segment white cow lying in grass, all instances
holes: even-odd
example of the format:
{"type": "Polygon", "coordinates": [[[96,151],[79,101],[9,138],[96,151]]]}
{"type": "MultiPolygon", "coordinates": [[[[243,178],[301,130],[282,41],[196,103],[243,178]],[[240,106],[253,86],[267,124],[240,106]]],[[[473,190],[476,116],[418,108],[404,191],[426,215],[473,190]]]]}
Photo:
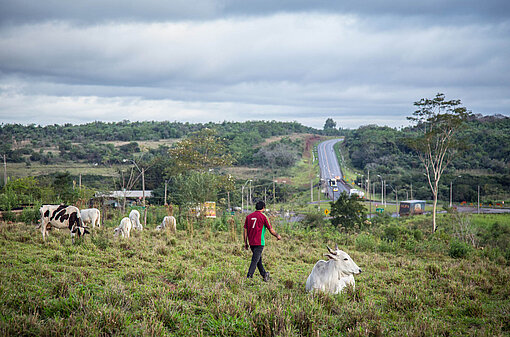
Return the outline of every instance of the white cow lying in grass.
{"type": "Polygon", "coordinates": [[[96,223],[99,228],[101,226],[100,221],[100,211],[96,208],[91,208],[87,209],[84,209],[80,210],[80,212],[83,223],[92,225],[92,228],[95,228],[96,223]]]}
{"type": "Polygon", "coordinates": [[[136,210],[132,210],[129,215],[129,218],[131,221],[133,228],[139,230],[143,230],[143,227],[141,223],[140,222],[140,213],[136,210]]]}
{"type": "Polygon", "coordinates": [[[167,227],[172,233],[176,233],[176,221],[175,217],[171,216],[165,216],[160,226],[159,224],[155,229],[158,231],[165,230],[167,227]]]}
{"type": "Polygon", "coordinates": [[[338,294],[349,284],[354,288],[355,284],[353,275],[361,273],[362,271],[350,257],[348,254],[338,248],[337,244],[334,251],[328,246],[329,254],[325,254],[329,259],[328,261],[320,260],[314,266],[311,273],[307,279],[306,284],[306,291],[322,291],[327,293],[338,294]]]}
{"type": "Polygon", "coordinates": [[[130,237],[130,233],[132,226],[131,220],[127,217],[124,217],[121,221],[118,227],[114,229],[114,236],[117,236],[122,235],[120,236],[125,237],[129,238],[130,237]]]}

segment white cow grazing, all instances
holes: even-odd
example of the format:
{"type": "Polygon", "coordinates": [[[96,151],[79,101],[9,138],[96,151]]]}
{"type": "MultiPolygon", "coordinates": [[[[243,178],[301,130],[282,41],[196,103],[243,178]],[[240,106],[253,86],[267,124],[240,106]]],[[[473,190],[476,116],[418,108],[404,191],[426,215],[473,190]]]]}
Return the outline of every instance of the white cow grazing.
{"type": "Polygon", "coordinates": [[[91,224],[93,229],[94,227],[95,229],[96,223],[99,228],[101,226],[100,221],[100,211],[96,208],[91,208],[87,209],[84,209],[80,210],[80,212],[83,223],[91,224]]]}
{"type": "Polygon", "coordinates": [[[84,225],[78,208],[74,206],[58,205],[44,205],[40,207],[40,213],[41,217],[40,222],[40,226],[43,238],[44,241],[48,230],[52,228],[59,228],[57,229],[68,228],[70,231],[73,244],[75,235],[81,236],[89,233],[88,227],[84,225]]]}
{"type": "Polygon", "coordinates": [[[348,254],[338,248],[337,244],[334,251],[328,246],[329,254],[325,254],[329,259],[328,261],[320,260],[316,263],[306,281],[306,291],[322,291],[327,293],[338,294],[349,284],[354,288],[355,284],[353,275],[363,272],[350,257],[348,254]]]}
{"type": "Polygon", "coordinates": [[[171,216],[165,216],[160,226],[159,224],[155,229],[158,231],[164,230],[167,228],[169,228],[172,233],[176,233],[176,221],[175,217],[171,216]]]}
{"type": "Polygon", "coordinates": [[[134,229],[143,230],[143,227],[141,223],[140,222],[140,213],[136,210],[132,210],[129,215],[129,219],[131,220],[132,225],[134,229]]]}
{"type": "Polygon", "coordinates": [[[128,217],[124,217],[121,221],[118,227],[114,229],[114,236],[118,236],[120,235],[123,237],[125,237],[129,238],[130,236],[130,232],[132,227],[132,223],[130,219],[128,217]]]}

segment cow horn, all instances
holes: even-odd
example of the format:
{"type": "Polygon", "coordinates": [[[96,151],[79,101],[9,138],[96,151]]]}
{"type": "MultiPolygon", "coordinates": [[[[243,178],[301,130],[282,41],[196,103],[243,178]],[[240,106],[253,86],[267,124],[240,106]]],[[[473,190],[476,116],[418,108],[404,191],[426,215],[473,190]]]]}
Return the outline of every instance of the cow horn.
{"type": "Polygon", "coordinates": [[[335,246],[335,250],[339,250],[338,244],[334,244],[337,246],[335,246]]]}
{"type": "Polygon", "coordinates": [[[326,245],[326,246],[328,250],[331,254],[336,255],[336,252],[332,250],[329,246],[326,245]]]}

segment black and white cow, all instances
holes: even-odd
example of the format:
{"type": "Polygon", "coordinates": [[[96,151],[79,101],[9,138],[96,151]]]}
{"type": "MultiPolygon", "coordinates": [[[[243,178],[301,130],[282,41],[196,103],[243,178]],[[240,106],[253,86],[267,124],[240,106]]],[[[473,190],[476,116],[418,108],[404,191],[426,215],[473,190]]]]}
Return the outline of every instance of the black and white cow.
{"type": "Polygon", "coordinates": [[[59,229],[68,228],[70,231],[73,244],[75,235],[81,236],[89,232],[88,227],[84,225],[78,208],[74,206],[58,205],[43,205],[40,209],[41,218],[40,222],[42,235],[44,241],[47,234],[47,231],[53,227],[59,229]]]}

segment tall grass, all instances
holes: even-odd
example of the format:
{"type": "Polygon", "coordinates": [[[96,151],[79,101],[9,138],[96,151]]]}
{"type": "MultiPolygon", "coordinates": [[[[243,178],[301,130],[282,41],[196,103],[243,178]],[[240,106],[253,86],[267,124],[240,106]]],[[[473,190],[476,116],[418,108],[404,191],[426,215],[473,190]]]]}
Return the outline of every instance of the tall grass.
{"type": "Polygon", "coordinates": [[[45,243],[33,226],[20,223],[12,224],[0,223],[0,336],[33,335],[44,336],[88,335],[185,336],[305,336],[374,335],[383,336],[420,335],[508,335],[510,331],[508,316],[510,308],[510,272],[506,261],[491,260],[477,248],[469,256],[457,258],[449,257],[449,237],[444,233],[414,235],[421,226],[419,218],[409,219],[406,223],[377,225],[362,234],[347,233],[325,228],[306,229],[277,219],[273,222],[284,238],[280,242],[268,237],[263,256],[266,269],[271,272],[272,281],[265,283],[259,278],[245,279],[251,255],[242,248],[241,218],[226,218],[226,227],[221,220],[200,224],[189,219],[178,224],[177,234],[153,231],[158,221],[149,223],[143,232],[134,231],[129,239],[113,238],[113,229],[118,219],[107,220],[104,227],[74,244],[65,230],[52,232],[45,243]],[[326,253],[325,246],[336,244],[345,250],[364,271],[355,277],[356,287],[338,295],[305,293],[304,283],[313,266],[326,253]]]}

